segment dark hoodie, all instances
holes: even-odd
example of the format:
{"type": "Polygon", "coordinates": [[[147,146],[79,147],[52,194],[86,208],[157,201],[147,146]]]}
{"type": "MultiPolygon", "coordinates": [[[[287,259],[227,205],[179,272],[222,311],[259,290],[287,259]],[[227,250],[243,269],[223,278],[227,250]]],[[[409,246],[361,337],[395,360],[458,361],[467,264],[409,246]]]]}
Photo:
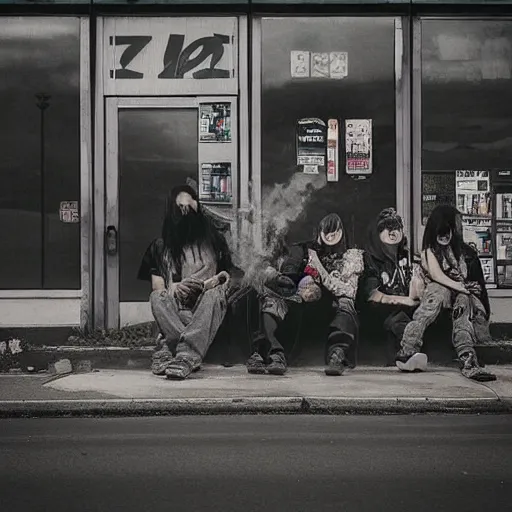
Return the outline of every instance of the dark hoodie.
{"type": "Polygon", "coordinates": [[[476,250],[464,242],[462,245],[462,253],[465,260],[468,272],[467,280],[471,282],[477,282],[480,286],[480,293],[476,293],[476,294],[484,306],[486,313],[486,318],[489,319],[490,315],[490,305],[486,285],[485,279],[482,268],[480,259],[476,250]]]}
{"type": "Polygon", "coordinates": [[[370,227],[368,231],[364,255],[364,265],[365,269],[361,283],[360,291],[361,299],[366,302],[375,290],[388,295],[408,296],[412,272],[406,238],[404,237],[401,243],[393,247],[384,245],[380,239],[379,222],[375,222],[370,227]]]}

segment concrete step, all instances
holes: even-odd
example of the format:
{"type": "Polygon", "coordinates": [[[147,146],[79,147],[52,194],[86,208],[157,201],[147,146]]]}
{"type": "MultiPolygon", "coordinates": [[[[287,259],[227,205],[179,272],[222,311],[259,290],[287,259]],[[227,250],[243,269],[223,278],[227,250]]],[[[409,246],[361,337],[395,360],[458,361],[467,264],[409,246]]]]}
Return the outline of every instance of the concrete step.
{"type": "MultiPolygon", "coordinates": [[[[35,372],[47,369],[51,365],[60,360],[69,359],[74,371],[89,371],[93,369],[149,369],[153,347],[134,348],[122,347],[84,347],[62,346],[43,346],[32,348],[28,351],[18,355],[19,365],[22,371],[31,371],[35,372]]],[[[512,364],[512,341],[503,341],[478,346],[477,351],[480,362],[486,364],[512,364]]],[[[294,359],[290,361],[291,366],[302,367],[314,365],[323,366],[323,350],[313,350],[306,348],[294,359]]],[[[217,350],[212,351],[206,359],[206,363],[230,365],[244,363],[247,356],[239,351],[230,355],[217,350]]],[[[359,352],[357,360],[358,365],[373,366],[382,366],[386,364],[385,355],[380,351],[373,351],[372,355],[359,352]]],[[[446,366],[456,366],[455,354],[448,350],[440,356],[426,347],[426,352],[431,362],[446,366]]]]}

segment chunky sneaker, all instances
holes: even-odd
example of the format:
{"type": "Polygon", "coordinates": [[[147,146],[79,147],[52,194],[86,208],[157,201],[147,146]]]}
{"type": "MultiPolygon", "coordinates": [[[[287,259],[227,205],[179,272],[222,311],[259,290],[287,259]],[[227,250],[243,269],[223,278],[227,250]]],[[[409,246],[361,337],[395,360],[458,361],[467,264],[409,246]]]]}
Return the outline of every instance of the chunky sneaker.
{"type": "Polygon", "coordinates": [[[190,376],[190,374],[199,370],[200,368],[200,363],[194,362],[187,358],[176,356],[167,366],[165,372],[167,379],[172,380],[183,380],[190,376]]]}
{"type": "Polygon", "coordinates": [[[344,352],[342,348],[337,347],[332,350],[329,355],[328,363],[325,369],[325,374],[328,376],[341,376],[344,371],[346,361],[344,352]]]}
{"type": "Polygon", "coordinates": [[[246,363],[248,373],[261,375],[266,373],[266,370],[263,358],[258,352],[254,352],[249,358],[246,363]]]}
{"type": "Polygon", "coordinates": [[[461,366],[461,371],[462,375],[469,379],[474,380],[480,382],[488,382],[497,380],[495,375],[483,369],[479,364],[475,352],[467,352],[460,355],[459,359],[461,366]]]}
{"type": "Polygon", "coordinates": [[[272,375],[284,375],[287,370],[287,365],[285,357],[282,352],[277,352],[270,355],[270,362],[267,367],[267,372],[272,375]]]}
{"type": "Polygon", "coordinates": [[[428,361],[427,355],[419,352],[411,354],[406,354],[400,351],[396,357],[396,365],[401,371],[406,372],[422,372],[426,371],[427,367],[428,361]]]}
{"type": "Polygon", "coordinates": [[[154,375],[161,376],[165,375],[165,371],[168,365],[174,358],[173,354],[169,349],[166,343],[162,343],[161,348],[153,353],[152,357],[151,370],[154,375]]]}

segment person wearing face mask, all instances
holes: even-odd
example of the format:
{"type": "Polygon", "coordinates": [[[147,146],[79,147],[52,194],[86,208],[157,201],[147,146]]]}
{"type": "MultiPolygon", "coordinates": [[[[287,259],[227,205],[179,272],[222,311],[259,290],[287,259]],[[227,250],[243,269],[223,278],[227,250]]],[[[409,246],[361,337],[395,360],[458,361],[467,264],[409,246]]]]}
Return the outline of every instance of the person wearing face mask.
{"type": "Polygon", "coordinates": [[[364,254],[364,272],[359,292],[363,316],[369,319],[374,329],[385,330],[388,356],[388,365],[394,365],[396,353],[399,349],[406,326],[411,322],[414,309],[418,304],[416,286],[417,280],[408,250],[402,219],[393,208],[386,208],[380,212],[376,219],[368,228],[364,254]]]}
{"type": "Polygon", "coordinates": [[[186,185],[173,188],[168,199],[161,237],[152,242],[144,255],[137,278],[150,281],[152,285],[150,300],[153,315],[164,340],[161,347],[153,355],[152,370],[155,375],[166,375],[168,379],[185,379],[194,371],[199,370],[203,359],[227,311],[227,288],[230,280],[236,272],[226,240],[204,213],[194,189],[186,185]]]}
{"type": "Polygon", "coordinates": [[[475,284],[468,277],[468,269],[463,249],[463,242],[455,215],[447,215],[446,209],[439,205],[432,212],[426,224],[422,246],[421,264],[426,286],[419,306],[414,313],[412,322],[407,325],[401,342],[401,348],[396,357],[396,366],[403,371],[426,370],[426,355],[420,353],[426,328],[436,320],[443,308],[449,308],[452,312],[452,341],[461,365],[462,374],[468,378],[482,382],[495,380],[496,376],[486,371],[479,365],[474,347],[476,339],[474,327],[472,322],[475,310],[485,312],[485,308],[475,292],[475,284]]]}
{"type": "Polygon", "coordinates": [[[347,354],[358,342],[358,319],[354,304],[359,277],[363,270],[362,250],[348,249],[343,223],[337,214],[329,214],[321,220],[313,240],[308,242],[295,244],[287,249],[277,268],[272,269],[266,282],[267,292],[262,295],[262,306],[263,328],[257,340],[258,349],[253,354],[247,363],[249,373],[260,373],[283,374],[286,370],[286,361],[283,348],[277,337],[278,329],[287,318],[291,307],[298,308],[300,314],[305,314],[306,310],[301,308],[320,308],[314,311],[328,312],[329,332],[325,349],[326,375],[340,376],[348,365],[347,354]],[[270,352],[270,364],[265,368],[266,354],[262,354],[261,346],[266,346],[270,352]]]}

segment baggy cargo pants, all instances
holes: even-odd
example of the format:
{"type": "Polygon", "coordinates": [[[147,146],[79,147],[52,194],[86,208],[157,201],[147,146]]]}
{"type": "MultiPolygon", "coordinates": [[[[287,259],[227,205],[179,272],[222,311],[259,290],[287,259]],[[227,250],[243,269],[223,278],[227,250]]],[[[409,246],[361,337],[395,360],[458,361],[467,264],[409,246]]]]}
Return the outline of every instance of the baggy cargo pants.
{"type": "Polygon", "coordinates": [[[203,293],[199,298],[193,311],[181,309],[175,297],[166,291],[154,291],[149,298],[153,315],[160,331],[164,336],[171,352],[180,357],[188,360],[195,365],[200,364],[205,356],[225,316],[227,308],[226,293],[226,285],[220,285],[203,293]]]}
{"type": "Polygon", "coordinates": [[[479,299],[473,295],[457,293],[435,282],[430,282],[426,287],[420,304],[413,315],[413,320],[406,326],[401,343],[401,351],[405,354],[412,354],[420,351],[423,344],[424,331],[437,319],[443,307],[452,309],[452,342],[458,357],[464,353],[475,351],[474,346],[477,339],[477,333],[485,333],[487,324],[484,307],[479,299]]]}

